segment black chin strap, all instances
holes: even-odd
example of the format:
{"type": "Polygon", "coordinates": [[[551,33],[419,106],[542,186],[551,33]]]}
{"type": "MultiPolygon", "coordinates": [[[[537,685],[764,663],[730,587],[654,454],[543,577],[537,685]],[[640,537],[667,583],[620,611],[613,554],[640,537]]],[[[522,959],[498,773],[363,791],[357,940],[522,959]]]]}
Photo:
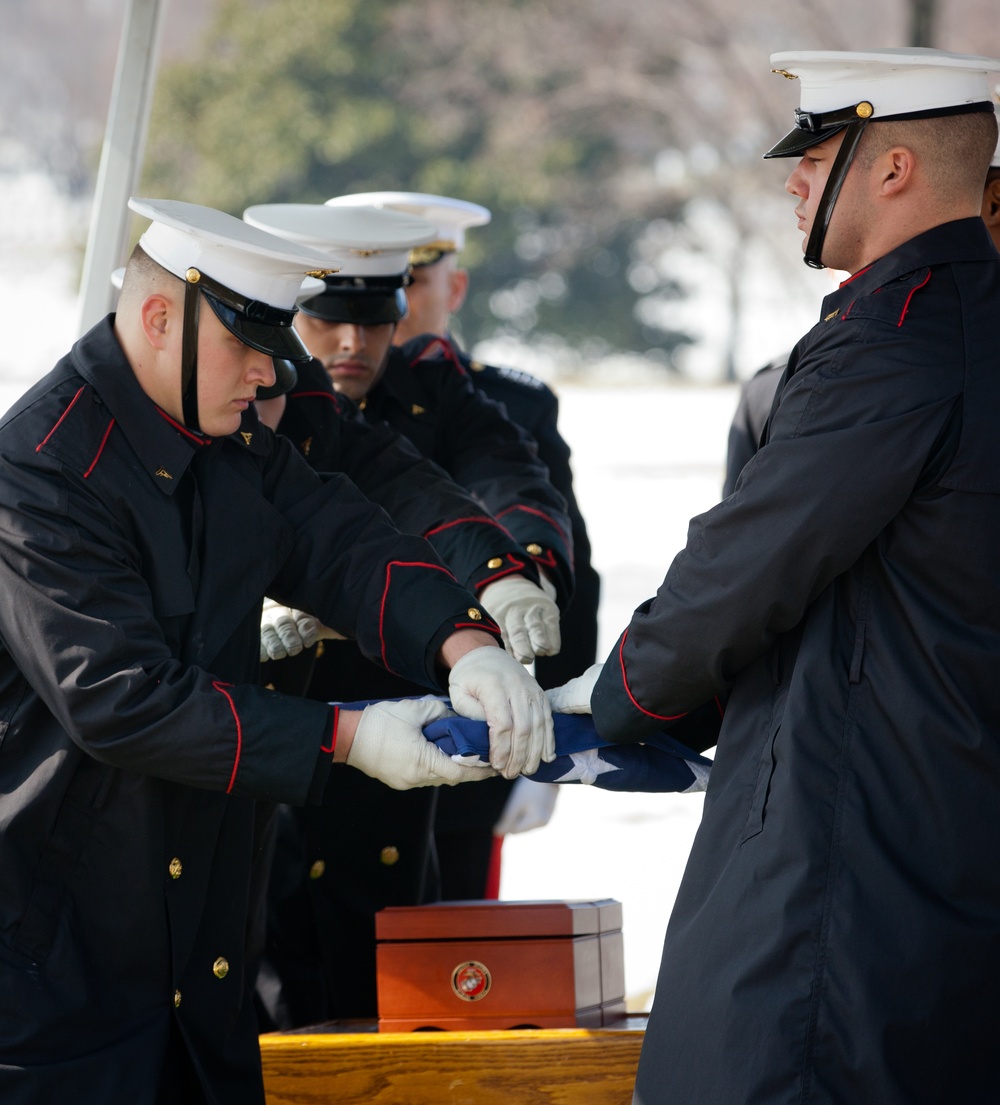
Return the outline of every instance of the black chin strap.
{"type": "Polygon", "coordinates": [[[804,262],[812,268],[823,269],[825,265],[821,258],[824,241],[835,204],[868,121],[867,119],[857,119],[846,127],[841,145],[835,159],[823,194],[817,208],[804,256],[804,262]]]}
{"type": "Polygon", "coordinates": [[[197,345],[200,296],[199,282],[201,275],[197,269],[189,268],[186,273],[182,338],[181,369],[181,381],[183,421],[187,429],[201,433],[198,414],[197,379],[197,345]]]}

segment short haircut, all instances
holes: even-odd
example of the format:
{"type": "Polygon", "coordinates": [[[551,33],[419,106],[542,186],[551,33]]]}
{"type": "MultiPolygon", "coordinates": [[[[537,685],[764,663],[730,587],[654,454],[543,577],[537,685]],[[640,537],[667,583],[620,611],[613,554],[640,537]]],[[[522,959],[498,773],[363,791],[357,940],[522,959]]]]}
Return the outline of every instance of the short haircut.
{"type": "Polygon", "coordinates": [[[980,196],[997,143],[997,122],[995,112],[968,113],[923,119],[904,119],[881,122],[875,121],[868,125],[861,141],[856,157],[863,168],[870,169],[877,158],[895,146],[905,146],[917,154],[936,192],[945,200],[980,196]]]}
{"type": "Polygon", "coordinates": [[[141,301],[155,290],[160,290],[170,281],[179,282],[177,277],[170,273],[150,257],[140,245],[136,244],[126,265],[119,302],[119,307],[141,301]]]}

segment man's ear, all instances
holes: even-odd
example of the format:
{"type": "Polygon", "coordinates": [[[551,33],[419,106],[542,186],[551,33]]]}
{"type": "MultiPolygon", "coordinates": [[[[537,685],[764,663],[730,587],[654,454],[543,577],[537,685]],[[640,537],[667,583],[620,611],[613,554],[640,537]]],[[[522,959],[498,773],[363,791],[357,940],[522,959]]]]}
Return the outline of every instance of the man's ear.
{"type": "Polygon", "coordinates": [[[988,227],[994,227],[1000,225],[1000,175],[997,178],[988,182],[985,187],[981,214],[984,221],[988,227]]]}
{"type": "Polygon", "coordinates": [[[449,276],[449,293],[447,307],[449,315],[458,312],[465,300],[469,284],[469,275],[467,270],[456,268],[449,276]]]}
{"type": "Polygon", "coordinates": [[[148,342],[155,349],[161,350],[166,346],[173,305],[170,299],[162,293],[153,293],[146,297],[141,304],[139,314],[141,327],[148,342]]]}
{"type": "Polygon", "coordinates": [[[876,162],[874,169],[878,174],[878,189],[880,195],[888,196],[897,194],[912,184],[916,166],[916,157],[912,150],[904,146],[897,146],[885,152],[876,162]]]}

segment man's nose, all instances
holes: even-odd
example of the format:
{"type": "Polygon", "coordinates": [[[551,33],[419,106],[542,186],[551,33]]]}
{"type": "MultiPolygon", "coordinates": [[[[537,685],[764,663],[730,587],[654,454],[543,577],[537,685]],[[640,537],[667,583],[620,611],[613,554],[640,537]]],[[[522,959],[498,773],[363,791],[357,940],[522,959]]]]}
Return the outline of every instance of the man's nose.
{"type": "Polygon", "coordinates": [[[345,324],[341,334],[341,348],[346,351],[351,352],[359,352],[365,348],[365,342],[364,327],[353,324],[345,324]]]}

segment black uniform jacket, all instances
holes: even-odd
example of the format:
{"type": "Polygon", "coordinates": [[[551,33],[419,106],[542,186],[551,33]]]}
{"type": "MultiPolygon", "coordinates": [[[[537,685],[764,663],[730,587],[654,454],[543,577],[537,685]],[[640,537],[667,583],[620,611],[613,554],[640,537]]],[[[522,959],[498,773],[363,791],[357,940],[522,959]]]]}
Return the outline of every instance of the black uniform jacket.
{"type": "Polygon", "coordinates": [[[744,469],[733,494],[691,523],[686,547],[674,560],[656,597],[639,608],[605,666],[592,703],[601,734],[623,741],[731,687],[699,830],[668,928],[657,993],[640,1063],[636,1101],[742,1104],[877,1102],[881,1105],[972,1105],[1000,1099],[996,1041],[1000,1036],[1000,887],[996,855],[1000,829],[1000,302],[1000,261],[978,217],[944,224],[903,244],[846,282],[823,302],[821,320],[792,351],[762,447],[744,469]]]}
{"type": "Polygon", "coordinates": [[[315,360],[299,367],[297,384],[288,395],[278,432],[289,437],[314,469],[321,472],[344,472],[366,496],[384,508],[400,531],[425,537],[460,581],[474,591],[504,576],[516,573],[538,581],[535,563],[514,538],[467,490],[455,483],[445,470],[419,453],[411,442],[386,423],[367,421],[352,400],[335,392],[321,363],[315,360]]]}
{"type": "Polygon", "coordinates": [[[114,338],[110,317],[91,330],[0,422],[0,954],[0,1101],[153,1102],[173,1018],[213,1101],[262,1102],[255,1020],[244,990],[244,946],[255,798],[301,803],[319,795],[334,736],[335,713],[327,704],[287,697],[256,686],[261,598],[265,591],[357,636],[363,650],[409,678],[433,681],[435,649],[454,627],[470,624],[470,598],[421,539],[401,536],[343,477],[321,477],[248,411],[241,432],[217,441],[194,436],[174,423],[144,395],[114,338]]]}
{"type": "Polygon", "coordinates": [[[363,407],[367,419],[386,422],[410,439],[418,451],[444,468],[452,479],[474,495],[547,573],[556,587],[560,609],[565,609],[573,593],[573,552],[571,528],[564,499],[553,486],[533,440],[509,420],[503,410],[474,387],[448,340],[423,334],[398,347],[391,347],[386,373],[366,397],[363,407]]]}

